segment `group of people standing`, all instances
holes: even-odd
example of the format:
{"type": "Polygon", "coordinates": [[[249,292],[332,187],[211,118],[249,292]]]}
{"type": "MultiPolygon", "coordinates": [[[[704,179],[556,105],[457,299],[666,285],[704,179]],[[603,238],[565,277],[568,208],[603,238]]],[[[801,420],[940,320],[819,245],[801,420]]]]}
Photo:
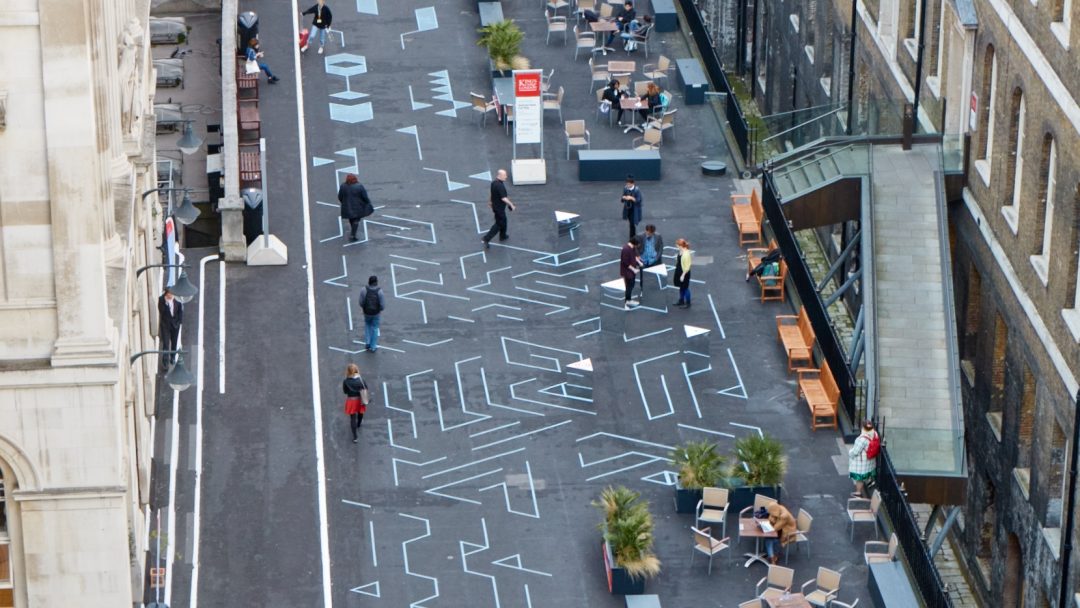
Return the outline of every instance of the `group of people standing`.
{"type": "MultiPolygon", "coordinates": [[[[644,195],[636,183],[633,175],[627,175],[620,200],[622,207],[622,218],[628,222],[629,240],[622,248],[620,256],[620,275],[625,282],[624,309],[629,310],[639,304],[639,297],[634,297],[633,290],[637,277],[641,275],[641,291],[645,284],[644,269],[662,263],[664,245],[662,237],[657,233],[655,225],[651,224],[646,225],[644,235],[637,235],[637,226],[642,220],[644,201],[644,195]]],[[[677,249],[673,283],[679,290],[679,300],[673,305],[683,308],[690,307],[690,277],[692,258],[689,242],[680,237],[675,243],[677,249]]]]}

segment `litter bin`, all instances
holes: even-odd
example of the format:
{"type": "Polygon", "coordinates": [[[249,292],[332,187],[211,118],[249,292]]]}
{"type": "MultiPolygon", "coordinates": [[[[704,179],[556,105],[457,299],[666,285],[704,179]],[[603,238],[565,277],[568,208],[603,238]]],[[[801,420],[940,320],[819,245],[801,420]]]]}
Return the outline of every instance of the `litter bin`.
{"type": "Polygon", "coordinates": [[[238,54],[243,55],[248,47],[250,40],[258,37],[258,30],[259,20],[257,14],[250,11],[241,13],[238,17],[237,30],[238,54]]]}
{"type": "Polygon", "coordinates": [[[243,230],[247,244],[249,245],[257,238],[263,234],[263,215],[264,211],[262,191],[256,188],[247,188],[241,191],[241,197],[245,204],[242,212],[243,224],[243,230]]]}

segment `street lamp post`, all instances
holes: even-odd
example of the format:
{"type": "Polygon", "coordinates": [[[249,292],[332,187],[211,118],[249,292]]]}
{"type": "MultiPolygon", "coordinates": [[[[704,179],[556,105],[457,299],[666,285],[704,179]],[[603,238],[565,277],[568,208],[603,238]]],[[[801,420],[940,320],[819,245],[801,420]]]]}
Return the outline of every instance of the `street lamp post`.
{"type": "Polygon", "coordinates": [[[137,353],[129,357],[129,363],[133,365],[136,360],[145,355],[151,354],[168,355],[177,355],[177,359],[170,367],[164,378],[173,390],[180,391],[184,391],[194,383],[194,378],[186,368],[183,363],[183,350],[150,350],[137,353]]]}
{"type": "Polygon", "coordinates": [[[182,225],[190,225],[199,217],[200,213],[191,201],[190,194],[193,188],[156,188],[142,193],[143,201],[148,195],[156,193],[180,191],[184,193],[181,203],[175,210],[172,207],[172,197],[169,198],[168,206],[166,215],[171,215],[177,219],[182,225]]]}
{"type": "Polygon", "coordinates": [[[173,285],[169,286],[169,290],[180,302],[185,304],[192,300],[194,296],[198,294],[198,289],[190,282],[184,269],[189,266],[185,264],[151,264],[142,267],[136,270],[136,278],[149,268],[181,268],[179,276],[173,285]]]}

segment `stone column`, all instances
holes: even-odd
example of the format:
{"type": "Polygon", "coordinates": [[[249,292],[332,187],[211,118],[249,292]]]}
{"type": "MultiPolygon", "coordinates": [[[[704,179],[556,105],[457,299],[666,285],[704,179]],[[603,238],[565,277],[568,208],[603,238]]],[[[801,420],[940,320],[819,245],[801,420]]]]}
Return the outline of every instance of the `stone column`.
{"type": "Polygon", "coordinates": [[[52,356],[52,363],[59,366],[114,363],[116,359],[114,329],[107,316],[104,253],[102,243],[102,198],[107,189],[102,184],[104,173],[97,140],[100,123],[92,119],[101,109],[96,105],[93,66],[93,50],[88,36],[93,27],[88,8],[82,0],[42,0],[39,4],[45,126],[53,247],[54,278],[56,287],[58,337],[52,356]]]}

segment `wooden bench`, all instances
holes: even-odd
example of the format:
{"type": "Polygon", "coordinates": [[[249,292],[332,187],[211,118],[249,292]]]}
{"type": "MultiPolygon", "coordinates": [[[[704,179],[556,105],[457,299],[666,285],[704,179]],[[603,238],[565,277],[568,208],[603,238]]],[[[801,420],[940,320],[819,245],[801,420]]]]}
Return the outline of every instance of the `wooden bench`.
{"type": "Polygon", "coordinates": [[[261,121],[257,99],[237,99],[238,132],[239,138],[241,143],[257,142],[261,137],[261,121]]]}
{"type": "Polygon", "coordinates": [[[238,99],[258,99],[259,77],[259,73],[250,74],[246,74],[245,70],[246,60],[242,57],[237,59],[236,77],[237,83],[237,93],[238,99]]]}
{"type": "Polygon", "coordinates": [[[813,368],[813,357],[812,353],[816,338],[805,308],[803,306],[797,315],[777,315],[776,319],[778,334],[778,341],[782,343],[787,355],[789,372],[799,368],[813,368]],[[805,363],[797,366],[796,363],[805,363]]]}
{"type": "Polygon", "coordinates": [[[478,2],[478,7],[480,18],[480,22],[481,26],[487,26],[504,20],[501,2],[484,1],[486,2],[478,2]]]}
{"type": "Polygon", "coordinates": [[[785,291],[787,268],[786,260],[781,259],[779,262],[779,270],[777,275],[769,275],[761,274],[757,276],[761,291],[761,302],[772,301],[778,301],[783,302],[785,299],[785,291]]]}
{"type": "Polygon", "coordinates": [[[579,181],[625,181],[627,174],[633,174],[636,180],[659,180],[661,176],[661,158],[659,150],[626,150],[595,149],[591,150],[579,150],[579,181]]]}
{"type": "Polygon", "coordinates": [[[241,188],[252,187],[260,188],[262,179],[261,172],[261,159],[258,143],[254,144],[244,144],[240,145],[239,158],[239,175],[241,188]]]}
{"type": "Polygon", "coordinates": [[[820,369],[806,368],[798,369],[798,398],[805,398],[811,413],[811,427],[815,432],[817,428],[828,428],[837,429],[837,409],[840,392],[827,362],[823,360],[820,369]]]}
{"type": "Polygon", "coordinates": [[[761,227],[764,214],[761,199],[758,190],[754,190],[749,194],[732,194],[731,199],[733,219],[739,229],[739,245],[759,244],[763,241],[761,227]]]}
{"type": "Polygon", "coordinates": [[[761,262],[762,258],[771,251],[778,249],[778,245],[775,240],[770,240],[770,241],[767,247],[755,247],[747,248],[747,274],[754,270],[761,262]]]}

